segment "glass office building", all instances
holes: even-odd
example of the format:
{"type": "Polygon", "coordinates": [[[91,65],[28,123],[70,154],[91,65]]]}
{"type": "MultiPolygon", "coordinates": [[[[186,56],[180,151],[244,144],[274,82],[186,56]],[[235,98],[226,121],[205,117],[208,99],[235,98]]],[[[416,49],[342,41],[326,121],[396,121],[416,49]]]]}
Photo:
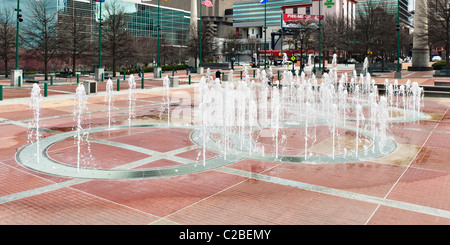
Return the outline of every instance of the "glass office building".
{"type": "Polygon", "coordinates": [[[398,10],[400,14],[400,20],[406,24],[411,25],[409,18],[411,15],[408,8],[409,4],[409,0],[358,0],[358,3],[356,8],[357,12],[356,11],[357,15],[362,14],[366,11],[367,7],[367,5],[371,3],[375,6],[379,6],[384,8],[387,13],[393,14],[397,14],[398,10]]]}
{"type": "MultiPolygon", "coordinates": [[[[158,12],[158,8],[157,1],[143,3],[139,0],[106,0],[102,4],[102,13],[103,19],[107,18],[105,9],[105,5],[110,1],[117,1],[127,14],[128,20],[127,28],[132,34],[136,38],[144,37],[157,38],[158,12]]],[[[189,37],[190,11],[170,7],[160,6],[161,37],[171,44],[177,46],[187,46],[189,37]]],[[[88,27],[86,29],[92,32],[93,37],[97,33],[98,29],[99,9],[100,3],[93,0],[50,0],[51,4],[50,10],[58,14],[59,19],[65,15],[74,15],[78,18],[82,18],[88,27]]],[[[30,19],[27,1],[35,1],[33,0],[20,0],[20,6],[24,21],[20,24],[25,26],[30,19]]],[[[17,0],[0,0],[0,9],[7,8],[13,11],[17,6],[17,0]]]]}
{"type": "Polygon", "coordinates": [[[266,4],[261,4],[259,0],[249,0],[247,1],[235,1],[233,5],[233,26],[238,28],[243,27],[264,26],[265,16],[265,11],[267,16],[267,26],[280,26],[281,20],[281,7],[288,5],[299,5],[309,3],[313,0],[269,0],[266,4]]]}

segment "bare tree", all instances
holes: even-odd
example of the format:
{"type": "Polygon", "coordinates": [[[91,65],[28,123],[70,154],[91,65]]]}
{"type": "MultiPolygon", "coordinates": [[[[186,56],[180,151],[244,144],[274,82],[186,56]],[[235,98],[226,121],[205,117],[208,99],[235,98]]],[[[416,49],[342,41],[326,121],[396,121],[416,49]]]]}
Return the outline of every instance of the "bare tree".
{"type": "Polygon", "coordinates": [[[110,1],[105,3],[105,10],[106,14],[105,18],[104,27],[102,30],[104,30],[102,39],[104,44],[103,46],[106,52],[105,57],[111,61],[112,65],[113,74],[116,74],[117,62],[123,59],[129,58],[133,55],[134,51],[134,39],[131,34],[127,29],[127,26],[129,17],[124,8],[119,1],[110,1]]]}
{"type": "Polygon", "coordinates": [[[11,9],[4,8],[0,14],[0,56],[4,63],[5,77],[8,77],[8,64],[9,60],[14,59],[15,37],[15,33],[16,29],[14,25],[13,17],[13,13],[11,9]]]}
{"type": "Polygon", "coordinates": [[[140,51],[136,53],[137,62],[145,64],[143,65],[145,66],[149,66],[149,64],[156,60],[157,46],[157,39],[155,38],[145,37],[141,37],[136,40],[137,48],[140,51]]]}
{"type": "Polygon", "coordinates": [[[76,1],[72,1],[72,6],[68,6],[65,11],[58,16],[58,37],[61,43],[65,45],[61,45],[60,54],[64,57],[71,57],[72,69],[73,74],[75,74],[77,61],[88,54],[92,47],[89,43],[90,38],[91,34],[89,28],[90,16],[83,16],[77,12],[77,8],[75,6],[76,1]]]}
{"type": "Polygon", "coordinates": [[[444,47],[447,53],[445,58],[446,62],[446,69],[450,69],[449,59],[450,41],[450,5],[447,0],[428,0],[428,17],[428,30],[427,34],[430,42],[437,46],[439,45],[444,47]]]}
{"type": "Polygon", "coordinates": [[[57,37],[57,13],[52,9],[53,1],[49,0],[34,1],[30,0],[28,9],[30,18],[26,25],[24,27],[21,38],[29,53],[39,58],[44,63],[44,71],[45,81],[48,77],[48,63],[56,57],[60,45],[59,40],[57,37]]]}
{"type": "Polygon", "coordinates": [[[386,13],[387,5],[385,2],[369,0],[364,3],[362,12],[359,14],[356,20],[356,36],[360,42],[359,49],[360,53],[367,54],[370,50],[373,54],[382,57],[383,62],[388,56],[393,56],[396,45],[396,34],[396,14],[386,13]]]}
{"type": "Polygon", "coordinates": [[[189,56],[195,60],[195,67],[197,67],[197,59],[199,59],[200,49],[200,34],[201,36],[202,44],[201,48],[202,54],[202,64],[206,60],[212,60],[214,55],[215,49],[214,41],[212,36],[208,34],[207,25],[203,22],[201,34],[196,27],[192,26],[190,28],[190,38],[188,44],[189,56]]]}

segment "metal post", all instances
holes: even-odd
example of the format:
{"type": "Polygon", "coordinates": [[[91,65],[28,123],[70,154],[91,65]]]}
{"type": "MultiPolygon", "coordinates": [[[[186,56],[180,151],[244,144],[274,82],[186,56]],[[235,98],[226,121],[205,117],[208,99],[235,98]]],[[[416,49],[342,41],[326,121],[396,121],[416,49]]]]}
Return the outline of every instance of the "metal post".
{"type": "Polygon", "coordinates": [[[120,79],[117,79],[117,91],[120,91],[120,79]]]}
{"type": "Polygon", "coordinates": [[[319,0],[319,26],[318,24],[319,31],[318,36],[319,34],[319,38],[318,42],[319,40],[318,46],[319,44],[319,65],[318,69],[319,71],[322,70],[321,63],[321,26],[322,28],[321,19],[321,0],[319,0]]]}
{"type": "Polygon", "coordinates": [[[266,68],[267,60],[267,39],[266,41],[267,37],[267,1],[265,1],[264,6],[265,4],[265,9],[264,13],[265,17],[264,36],[264,44],[265,48],[264,46],[265,52],[265,57],[264,61],[265,59],[264,67],[266,70],[267,66],[266,68]]]}
{"type": "Polygon", "coordinates": [[[23,77],[19,76],[18,79],[18,87],[21,87],[22,81],[21,82],[22,79],[21,78],[23,77]]]}
{"type": "Polygon", "coordinates": [[[202,67],[202,8],[201,1],[199,1],[200,5],[200,18],[199,31],[199,35],[198,33],[199,37],[200,44],[199,51],[199,67],[202,67]]]}
{"type": "Polygon", "coordinates": [[[397,13],[397,72],[399,73],[401,72],[400,61],[400,26],[399,9],[399,0],[398,0],[397,13]]]}
{"type": "Polygon", "coordinates": [[[3,85],[0,85],[0,101],[4,100],[3,99],[3,85]]]}
{"type": "Polygon", "coordinates": [[[191,75],[189,75],[189,79],[188,82],[189,80],[189,85],[191,85],[191,75]]]}
{"type": "Polygon", "coordinates": [[[79,84],[79,82],[80,74],[76,74],[77,76],[77,84],[79,84]]]}
{"type": "MultiPolygon", "coordinates": [[[[15,66],[15,70],[19,70],[19,22],[20,24],[18,17],[17,19],[16,36],[16,49],[15,66]]],[[[21,10],[20,7],[20,0],[17,0],[17,9],[15,9],[17,13],[17,18],[21,10]]]]}
{"type": "Polygon", "coordinates": [[[144,89],[144,77],[142,77],[141,80],[141,88],[144,89]]]}
{"type": "Polygon", "coordinates": [[[44,97],[47,97],[48,93],[48,84],[46,83],[44,83],[44,97]]]}
{"type": "Polygon", "coordinates": [[[161,30],[160,21],[160,0],[158,0],[158,17],[157,34],[157,68],[161,67],[160,66],[160,28],[161,30]]]}
{"type": "Polygon", "coordinates": [[[53,85],[53,76],[51,73],[50,78],[50,85],[53,85]]]}
{"type": "Polygon", "coordinates": [[[99,61],[98,68],[101,68],[101,34],[102,18],[102,0],[100,0],[99,7],[100,5],[99,20],[99,61]]]}

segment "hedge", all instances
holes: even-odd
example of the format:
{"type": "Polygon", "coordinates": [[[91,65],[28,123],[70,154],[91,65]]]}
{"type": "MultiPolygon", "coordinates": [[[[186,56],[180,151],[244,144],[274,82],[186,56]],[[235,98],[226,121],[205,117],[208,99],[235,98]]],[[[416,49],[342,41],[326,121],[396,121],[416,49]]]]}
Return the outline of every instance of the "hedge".
{"type": "MultiPolygon", "coordinates": [[[[181,65],[169,65],[163,66],[160,68],[164,71],[172,71],[174,67],[175,66],[177,71],[178,70],[184,70],[189,66],[185,64],[181,64],[181,65]]],[[[149,73],[153,72],[154,68],[155,67],[143,67],[144,74],[145,73],[149,73]]],[[[134,68],[129,70],[131,71],[129,72],[134,73],[139,73],[138,68],[134,68]]],[[[122,72],[127,72],[127,70],[118,70],[122,75],[124,73],[122,72]]]]}
{"type": "Polygon", "coordinates": [[[446,60],[443,60],[439,61],[433,64],[432,66],[434,70],[442,70],[443,66],[444,68],[446,64],[446,60]]]}

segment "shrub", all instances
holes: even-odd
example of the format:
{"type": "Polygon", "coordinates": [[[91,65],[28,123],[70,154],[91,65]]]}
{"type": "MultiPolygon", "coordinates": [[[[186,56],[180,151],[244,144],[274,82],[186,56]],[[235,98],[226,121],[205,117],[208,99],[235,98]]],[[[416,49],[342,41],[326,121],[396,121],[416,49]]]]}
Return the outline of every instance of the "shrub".
{"type": "Polygon", "coordinates": [[[434,70],[443,70],[441,69],[445,68],[446,62],[446,60],[443,60],[439,61],[433,64],[432,66],[434,70]]]}

